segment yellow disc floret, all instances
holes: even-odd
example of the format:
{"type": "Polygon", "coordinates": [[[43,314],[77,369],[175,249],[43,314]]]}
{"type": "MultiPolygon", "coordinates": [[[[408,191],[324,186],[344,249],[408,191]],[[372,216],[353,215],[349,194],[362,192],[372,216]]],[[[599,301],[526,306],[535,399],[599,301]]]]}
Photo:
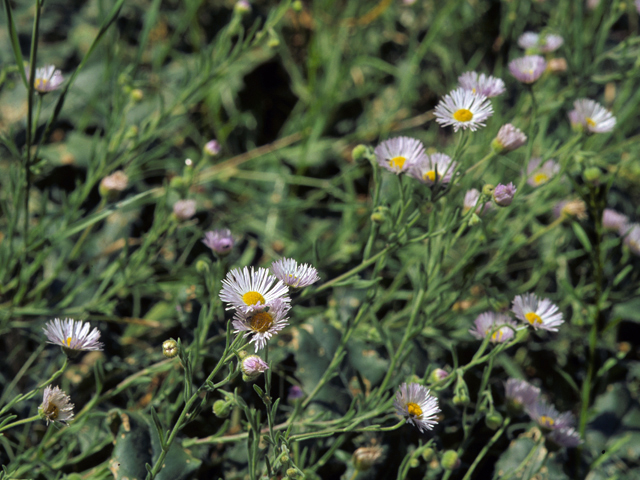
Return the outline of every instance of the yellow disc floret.
{"type": "Polygon", "coordinates": [[[596,126],[596,123],[592,118],[588,117],[585,120],[588,126],[593,128],[594,127],[596,126]]]}
{"type": "Polygon", "coordinates": [[[266,303],[264,298],[259,292],[253,291],[248,291],[250,292],[246,292],[242,297],[243,302],[244,301],[246,305],[256,305],[259,301],[262,305],[266,303]]]}
{"type": "Polygon", "coordinates": [[[537,184],[541,184],[545,183],[549,180],[549,176],[547,174],[543,173],[537,173],[533,178],[534,182],[537,184]]]}
{"type": "Polygon", "coordinates": [[[424,180],[425,180],[429,179],[430,181],[435,182],[436,178],[436,173],[434,170],[430,170],[423,175],[424,180]]]}
{"type": "Polygon", "coordinates": [[[527,320],[531,325],[544,323],[543,322],[541,318],[541,317],[534,312],[529,312],[524,315],[527,320]]]}
{"type": "Polygon", "coordinates": [[[453,118],[457,121],[462,122],[467,122],[473,119],[473,114],[470,110],[466,109],[459,109],[453,114],[453,118]]]}
{"type": "Polygon", "coordinates": [[[264,312],[259,312],[252,316],[250,320],[250,327],[254,332],[263,333],[269,330],[273,323],[273,318],[271,314],[267,312],[263,311],[264,312]]]}
{"type": "Polygon", "coordinates": [[[543,416],[540,417],[540,421],[539,419],[541,425],[547,427],[553,427],[553,426],[555,423],[554,419],[548,416],[543,415],[543,416]]]}
{"type": "Polygon", "coordinates": [[[406,161],[406,157],[401,156],[397,156],[392,158],[389,160],[389,166],[393,168],[402,169],[406,161]]]}
{"type": "Polygon", "coordinates": [[[407,410],[409,414],[410,415],[419,419],[422,417],[423,412],[419,405],[411,402],[407,404],[407,410]]]}
{"type": "Polygon", "coordinates": [[[69,348],[72,341],[72,337],[68,337],[66,340],[66,343],[69,348]]]}

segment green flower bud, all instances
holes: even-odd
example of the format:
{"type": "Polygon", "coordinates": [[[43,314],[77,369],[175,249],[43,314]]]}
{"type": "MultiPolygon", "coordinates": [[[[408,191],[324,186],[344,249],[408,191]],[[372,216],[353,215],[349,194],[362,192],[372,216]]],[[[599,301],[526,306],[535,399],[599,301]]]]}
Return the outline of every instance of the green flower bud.
{"type": "Polygon", "coordinates": [[[196,271],[201,274],[208,272],[209,268],[209,263],[205,260],[201,259],[196,262],[196,271]]]}
{"type": "Polygon", "coordinates": [[[178,344],[174,339],[170,339],[163,342],[162,348],[163,346],[163,353],[165,357],[169,358],[173,358],[177,356],[179,352],[179,349],[178,344]]]}
{"type": "Polygon", "coordinates": [[[412,458],[410,462],[410,468],[417,468],[419,465],[419,460],[416,458],[412,458]]]}
{"type": "Polygon", "coordinates": [[[360,145],[355,146],[352,151],[352,157],[354,161],[359,161],[364,159],[367,153],[368,149],[368,147],[362,144],[358,144],[360,145]]]}
{"type": "Polygon", "coordinates": [[[434,459],[435,453],[434,449],[430,448],[426,448],[422,453],[422,457],[425,462],[429,462],[434,459]]]}
{"type": "Polygon", "coordinates": [[[445,470],[453,470],[459,467],[460,463],[461,463],[457,452],[453,450],[449,450],[444,453],[442,457],[441,464],[445,470]]]}
{"type": "Polygon", "coordinates": [[[141,101],[144,97],[144,92],[140,89],[132,89],[130,93],[130,98],[136,103],[141,101]]]}
{"type": "Polygon", "coordinates": [[[298,12],[302,11],[303,7],[303,5],[301,1],[299,0],[293,1],[291,6],[294,11],[298,12]]]}
{"type": "Polygon", "coordinates": [[[583,173],[583,177],[587,182],[595,184],[598,184],[600,179],[602,175],[602,173],[600,169],[596,167],[592,167],[585,169],[583,173]]]}
{"type": "Polygon", "coordinates": [[[389,219],[389,208],[385,206],[377,206],[374,210],[370,217],[372,222],[376,223],[381,224],[389,219]]]}
{"type": "Polygon", "coordinates": [[[469,397],[463,393],[460,394],[453,397],[453,403],[457,406],[465,406],[469,405],[470,401],[469,397]]]}
{"type": "Polygon", "coordinates": [[[495,188],[494,186],[490,184],[487,184],[483,186],[482,193],[487,196],[490,197],[492,196],[495,188]]]}
{"type": "Polygon", "coordinates": [[[301,475],[301,472],[294,468],[290,468],[286,470],[286,474],[289,478],[294,479],[303,479],[305,475],[301,475]]]}
{"type": "Polygon", "coordinates": [[[213,413],[219,418],[226,418],[230,415],[232,405],[228,401],[222,400],[216,400],[213,405],[213,413]]]}
{"type": "Polygon", "coordinates": [[[170,183],[170,187],[177,190],[182,191],[187,188],[187,185],[183,177],[179,176],[176,176],[171,179],[170,183]]]}
{"type": "Polygon", "coordinates": [[[486,426],[492,430],[497,430],[501,426],[503,422],[503,416],[499,413],[494,411],[490,413],[485,416],[485,422],[486,426]]]}
{"type": "Polygon", "coordinates": [[[288,464],[290,461],[290,459],[288,455],[287,454],[283,454],[280,458],[280,462],[283,464],[288,464]]]}
{"type": "Polygon", "coordinates": [[[469,226],[474,226],[482,222],[481,218],[475,213],[473,213],[469,221],[469,226]]]}

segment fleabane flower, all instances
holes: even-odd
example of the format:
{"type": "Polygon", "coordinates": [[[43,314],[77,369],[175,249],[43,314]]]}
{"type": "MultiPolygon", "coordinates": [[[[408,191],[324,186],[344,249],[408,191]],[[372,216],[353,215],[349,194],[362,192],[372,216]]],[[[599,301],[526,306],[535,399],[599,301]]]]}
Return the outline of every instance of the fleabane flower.
{"type": "Polygon", "coordinates": [[[509,206],[512,202],[515,194],[517,190],[516,186],[511,182],[506,185],[502,184],[498,184],[495,188],[493,194],[493,198],[495,203],[500,206],[503,207],[509,206]]]}
{"type": "Polygon", "coordinates": [[[513,338],[517,324],[509,316],[502,314],[497,314],[493,312],[486,312],[479,315],[474,322],[474,328],[470,329],[469,333],[476,338],[481,340],[490,335],[490,343],[503,343],[513,338]]]}
{"type": "Polygon", "coordinates": [[[554,332],[558,330],[558,326],[564,323],[562,313],[558,311],[558,307],[548,299],[540,299],[534,294],[529,293],[516,296],[513,301],[512,310],[516,317],[520,320],[534,327],[536,330],[541,329],[554,332]]]}
{"type": "Polygon", "coordinates": [[[527,414],[542,428],[548,431],[571,427],[574,425],[575,421],[573,414],[569,412],[561,413],[552,405],[543,400],[538,399],[538,401],[526,408],[527,414]]]}
{"type": "Polygon", "coordinates": [[[555,218],[560,218],[561,216],[567,218],[574,218],[578,220],[584,220],[588,217],[587,212],[587,207],[584,201],[577,199],[571,200],[565,200],[558,202],[553,209],[555,218]]]}
{"type": "Polygon", "coordinates": [[[219,295],[220,299],[228,303],[226,310],[237,309],[241,310],[245,312],[263,308],[268,304],[272,304],[276,299],[280,298],[284,303],[289,303],[288,290],[287,286],[270,273],[266,268],[259,268],[256,272],[252,266],[250,271],[246,266],[242,269],[234,269],[228,272],[226,276],[222,281],[223,285],[219,295]]]}
{"type": "Polygon", "coordinates": [[[437,122],[444,126],[452,125],[456,133],[460,128],[474,131],[485,126],[484,121],[490,117],[493,113],[493,108],[486,96],[479,94],[475,94],[471,91],[463,88],[459,88],[446,95],[436,106],[434,114],[437,122]]]}
{"type": "MultiPolygon", "coordinates": [[[[35,69],[34,89],[39,93],[44,94],[58,89],[64,81],[61,71],[53,65],[45,65],[44,67],[35,69]]],[[[27,80],[29,80],[30,69],[26,66],[25,69],[27,80]]]]}
{"type": "Polygon", "coordinates": [[[603,214],[602,222],[604,229],[619,232],[624,231],[629,221],[627,216],[616,211],[612,209],[604,209],[603,214]]]}
{"type": "Polygon", "coordinates": [[[480,191],[474,188],[472,188],[466,192],[463,202],[463,214],[468,212],[469,210],[474,209],[476,214],[481,215],[488,211],[492,206],[490,202],[478,203],[480,199],[481,195],[480,191]]]}
{"type": "Polygon", "coordinates": [[[431,430],[437,422],[436,417],[440,410],[437,399],[431,395],[427,388],[417,383],[408,384],[404,382],[395,396],[394,405],[397,415],[405,418],[406,422],[411,424],[418,428],[422,434],[426,430],[431,430]]]}
{"type": "Polygon", "coordinates": [[[441,153],[434,153],[430,155],[425,154],[416,161],[409,169],[408,174],[414,178],[427,185],[431,186],[437,183],[445,185],[450,183],[453,173],[457,167],[457,163],[453,161],[448,155],[441,153]]]}
{"type": "Polygon", "coordinates": [[[256,353],[263,348],[271,337],[276,334],[288,325],[287,316],[291,306],[280,298],[276,298],[262,309],[237,310],[232,323],[235,333],[245,332],[245,336],[252,336],[251,341],[254,344],[256,353]]]}
{"type": "Polygon", "coordinates": [[[476,94],[482,95],[488,98],[494,97],[502,94],[506,91],[504,81],[495,77],[475,72],[467,72],[458,77],[459,84],[462,88],[476,94]]]}
{"type": "Polygon", "coordinates": [[[241,363],[241,369],[243,373],[243,379],[246,381],[254,380],[255,379],[269,368],[267,363],[258,356],[256,355],[249,355],[243,359],[241,363]]]}
{"type": "Polygon", "coordinates": [[[356,450],[355,451],[352,457],[353,464],[357,471],[367,471],[376,463],[380,461],[384,451],[382,447],[376,446],[370,447],[361,447],[356,450]]]}
{"type": "Polygon", "coordinates": [[[512,60],[509,64],[509,69],[512,75],[519,81],[526,84],[531,84],[538,80],[545,71],[547,64],[544,58],[538,55],[530,55],[512,60]]]}
{"type": "Polygon", "coordinates": [[[536,50],[545,53],[553,52],[563,45],[564,41],[562,36],[554,34],[541,35],[533,32],[525,32],[518,38],[518,45],[525,50],[536,50]]]}
{"type": "Polygon", "coordinates": [[[601,105],[593,100],[587,99],[579,99],[574,102],[575,120],[576,118],[589,133],[603,133],[611,131],[616,124],[616,117],[613,115],[601,105]]]}
{"type": "Polygon", "coordinates": [[[38,410],[39,414],[48,424],[51,422],[58,422],[66,424],[73,419],[74,415],[73,411],[74,405],[70,401],[70,397],[58,387],[47,386],[43,393],[43,401],[38,410]]]}
{"type": "Polygon", "coordinates": [[[553,160],[548,160],[541,165],[542,158],[532,158],[527,167],[527,183],[532,186],[537,187],[543,185],[560,172],[560,165],[553,160]]]}
{"type": "Polygon", "coordinates": [[[574,427],[562,427],[554,430],[546,437],[560,447],[573,448],[578,446],[583,442],[579,434],[574,427]]]}
{"type": "Polygon", "coordinates": [[[43,329],[49,343],[53,344],[60,345],[68,356],[75,356],[82,351],[98,351],[103,349],[103,344],[98,341],[100,337],[100,331],[95,327],[90,333],[90,324],[70,319],[61,320],[57,318],[48,322],[43,329]]]}
{"type": "Polygon", "coordinates": [[[505,124],[500,129],[496,137],[491,143],[492,149],[498,153],[509,152],[518,149],[526,143],[527,137],[522,131],[511,124],[505,124]]]}
{"type": "Polygon", "coordinates": [[[519,413],[529,408],[533,407],[538,400],[540,393],[540,389],[532,385],[525,381],[512,378],[509,378],[505,384],[505,394],[509,407],[513,410],[519,413]]]}
{"type": "Polygon", "coordinates": [[[184,221],[189,219],[195,215],[196,211],[196,200],[186,199],[184,200],[180,200],[175,203],[173,207],[173,212],[176,218],[180,221],[184,221]]]}
{"type": "Polygon", "coordinates": [[[207,155],[212,157],[217,155],[221,152],[221,147],[219,143],[215,140],[211,140],[205,144],[203,148],[203,152],[207,155]]]}
{"type": "Polygon", "coordinates": [[[640,256],[640,223],[633,223],[627,225],[621,229],[620,234],[624,236],[624,243],[634,255],[640,256]]]}
{"type": "Polygon", "coordinates": [[[317,270],[312,266],[308,264],[298,264],[296,260],[288,258],[284,258],[272,263],[271,267],[274,275],[286,285],[295,288],[302,288],[310,285],[320,280],[317,270]]]}
{"type": "Polygon", "coordinates": [[[219,230],[209,231],[205,233],[205,238],[201,241],[214,252],[220,255],[227,255],[232,249],[234,245],[234,239],[229,229],[217,229],[219,230]]]}
{"type": "Polygon", "coordinates": [[[403,173],[416,161],[424,154],[424,145],[419,140],[412,138],[403,136],[390,139],[383,142],[377,146],[374,152],[376,156],[377,161],[380,166],[396,174],[403,173]]]}

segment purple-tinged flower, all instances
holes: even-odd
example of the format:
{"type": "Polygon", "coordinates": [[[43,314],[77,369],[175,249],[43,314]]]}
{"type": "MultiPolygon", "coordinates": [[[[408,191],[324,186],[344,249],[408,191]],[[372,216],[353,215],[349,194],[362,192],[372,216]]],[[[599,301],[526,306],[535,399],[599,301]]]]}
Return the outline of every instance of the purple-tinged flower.
{"type": "Polygon", "coordinates": [[[541,158],[532,158],[529,163],[527,169],[527,183],[532,186],[537,187],[546,183],[557,174],[560,172],[560,165],[553,160],[548,160],[540,167],[541,158]]]}
{"type": "Polygon", "coordinates": [[[526,32],[520,36],[518,40],[518,45],[525,50],[532,50],[547,53],[557,50],[564,42],[562,36],[554,34],[541,35],[533,32],[526,32]]]}
{"type": "Polygon", "coordinates": [[[185,199],[187,200],[180,200],[175,203],[173,207],[173,212],[176,218],[180,221],[184,221],[189,219],[195,215],[196,211],[196,200],[185,199]]]}
{"type": "Polygon", "coordinates": [[[244,312],[253,311],[264,308],[268,305],[272,305],[276,299],[281,298],[284,302],[289,303],[288,288],[283,282],[279,280],[265,268],[259,268],[256,272],[252,266],[250,271],[246,266],[242,269],[234,269],[228,272],[226,276],[222,281],[223,285],[219,295],[221,300],[230,304],[225,310],[238,309],[244,312]]]}
{"type": "Polygon", "coordinates": [[[603,133],[611,131],[616,126],[616,117],[613,115],[601,105],[593,100],[587,99],[579,99],[574,102],[575,114],[573,114],[576,120],[590,133],[603,133]]]}
{"type": "Polygon", "coordinates": [[[549,434],[547,438],[554,442],[557,445],[561,447],[574,448],[581,444],[582,442],[581,438],[578,432],[572,427],[564,427],[555,429],[549,434]]]}
{"type": "Polygon", "coordinates": [[[426,154],[422,156],[413,164],[409,168],[408,174],[426,185],[431,186],[437,183],[444,185],[450,183],[453,173],[456,169],[457,163],[452,161],[448,155],[441,153],[434,153],[430,155],[426,154]]]}
{"type": "Polygon", "coordinates": [[[376,159],[379,165],[395,174],[399,174],[407,171],[409,167],[419,160],[425,155],[423,143],[418,140],[408,137],[397,137],[385,141],[378,145],[375,150],[376,159]]]}
{"type": "Polygon", "coordinates": [[[211,141],[207,142],[203,148],[203,150],[205,154],[213,157],[219,154],[221,150],[221,147],[219,143],[215,140],[209,140],[211,141]]]}
{"type": "Polygon", "coordinates": [[[491,146],[496,153],[509,152],[518,149],[526,143],[527,137],[522,131],[511,124],[505,124],[500,129],[496,137],[492,142],[491,146]]]}
{"type": "Polygon", "coordinates": [[[496,204],[503,207],[509,206],[511,204],[515,194],[517,190],[516,186],[511,182],[506,185],[502,184],[498,184],[495,188],[493,194],[493,198],[496,204]]]}
{"type": "Polygon", "coordinates": [[[559,413],[557,409],[552,405],[543,400],[538,399],[538,401],[526,408],[527,414],[542,428],[548,431],[571,427],[575,425],[575,418],[571,412],[559,413]]]}
{"type": "Polygon", "coordinates": [[[493,312],[484,312],[477,317],[474,323],[474,328],[470,329],[469,333],[477,339],[482,340],[490,335],[490,343],[503,343],[513,338],[517,324],[509,316],[502,314],[497,314],[493,312]]]}
{"type": "Polygon", "coordinates": [[[575,132],[580,132],[584,131],[583,123],[582,118],[578,111],[574,109],[569,112],[568,115],[572,130],[575,132]]]}
{"type": "Polygon", "coordinates": [[[243,359],[241,365],[241,369],[243,373],[243,380],[248,381],[254,380],[261,374],[265,372],[269,368],[268,364],[257,355],[249,355],[243,359]]]}
{"type": "Polygon", "coordinates": [[[252,8],[250,2],[247,0],[238,0],[234,6],[234,10],[236,13],[243,14],[247,14],[251,12],[252,8]]]}
{"type": "Polygon", "coordinates": [[[480,199],[481,193],[476,189],[474,188],[467,191],[464,198],[463,205],[463,214],[468,212],[470,210],[475,208],[475,214],[481,215],[488,211],[492,206],[490,202],[483,203],[478,203],[480,199]]]}
{"type": "Polygon", "coordinates": [[[47,425],[51,422],[58,422],[66,424],[73,419],[74,415],[73,409],[74,405],[70,401],[70,397],[58,387],[47,386],[43,393],[43,401],[38,410],[40,417],[46,421],[47,425]]]}
{"type": "Polygon", "coordinates": [[[604,209],[602,221],[604,229],[619,232],[624,232],[629,220],[627,216],[616,211],[612,209],[604,209]]]}
{"type": "Polygon", "coordinates": [[[538,400],[540,393],[540,389],[532,385],[525,381],[511,378],[505,383],[505,394],[508,406],[510,410],[517,414],[521,413],[535,404],[538,400]]]}
{"type": "Polygon", "coordinates": [[[448,372],[443,369],[438,368],[432,371],[430,376],[432,381],[434,382],[438,382],[445,379],[449,374],[448,372]]]}
{"type": "Polygon", "coordinates": [[[203,243],[217,254],[223,256],[229,254],[234,245],[234,239],[229,229],[217,229],[219,230],[209,231],[205,233],[205,237],[202,241],[203,243]]]}
{"type": "Polygon", "coordinates": [[[538,80],[545,70],[547,65],[545,60],[543,57],[536,55],[530,55],[512,60],[509,64],[509,69],[512,75],[519,81],[526,84],[531,84],[538,80]]]}
{"type": "Polygon", "coordinates": [[[68,356],[75,357],[80,351],[98,351],[103,349],[103,344],[98,341],[100,338],[100,331],[95,327],[90,333],[90,324],[70,319],[63,320],[56,318],[46,324],[43,330],[48,339],[48,343],[60,345],[68,356]]]}
{"type": "Polygon", "coordinates": [[[298,400],[304,397],[304,393],[301,388],[297,385],[292,385],[289,390],[287,397],[288,402],[293,402],[298,400]]]}
{"type": "Polygon", "coordinates": [[[422,434],[426,430],[431,430],[437,422],[436,417],[440,410],[437,399],[431,395],[429,390],[425,387],[417,383],[403,383],[396,395],[394,405],[397,415],[405,418],[407,423],[410,423],[419,429],[422,434]]]}
{"type": "Polygon", "coordinates": [[[295,259],[284,258],[272,263],[271,267],[274,275],[286,285],[295,288],[302,288],[310,285],[320,280],[317,270],[312,266],[308,264],[303,264],[299,265],[295,259]]]}
{"type": "Polygon", "coordinates": [[[474,131],[485,126],[485,120],[489,118],[493,113],[493,109],[489,100],[483,95],[479,94],[475,94],[471,91],[463,88],[458,88],[442,98],[435,108],[435,117],[437,122],[444,126],[452,125],[456,133],[460,128],[474,131]]]}
{"type": "Polygon", "coordinates": [[[232,323],[236,333],[245,332],[245,337],[252,335],[251,343],[254,343],[256,353],[263,348],[264,348],[268,340],[288,325],[287,316],[291,306],[280,298],[278,298],[267,304],[263,310],[237,310],[232,323]]]}
{"type": "Polygon", "coordinates": [[[529,293],[516,296],[513,301],[512,310],[516,317],[520,320],[534,327],[535,330],[541,329],[553,332],[557,331],[559,326],[564,322],[562,313],[558,311],[558,307],[548,299],[540,299],[534,294],[529,293]]]}
{"type": "MultiPolygon", "coordinates": [[[[56,90],[60,87],[64,80],[60,70],[56,69],[54,65],[47,65],[41,68],[37,68],[35,72],[34,88],[38,93],[44,94],[56,90]]],[[[29,67],[25,67],[27,81],[29,81],[30,70],[29,67]]]]}
{"type": "Polygon", "coordinates": [[[471,91],[472,93],[482,95],[488,98],[494,97],[504,93],[506,91],[504,82],[501,79],[483,74],[479,74],[476,72],[467,72],[459,76],[458,80],[460,85],[463,89],[471,91]]]}
{"type": "Polygon", "coordinates": [[[640,256],[640,223],[632,223],[621,229],[620,234],[624,236],[624,243],[634,255],[640,256]]]}

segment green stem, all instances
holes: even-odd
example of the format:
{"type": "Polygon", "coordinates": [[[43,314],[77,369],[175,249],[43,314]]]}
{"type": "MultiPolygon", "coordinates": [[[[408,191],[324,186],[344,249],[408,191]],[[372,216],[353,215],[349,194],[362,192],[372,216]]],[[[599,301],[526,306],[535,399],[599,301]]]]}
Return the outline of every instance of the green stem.
{"type": "Polygon", "coordinates": [[[490,153],[489,153],[478,162],[469,168],[465,171],[465,175],[469,174],[471,172],[485,163],[491,159],[496,156],[496,152],[492,150],[491,151],[490,153]]]}
{"type": "Polygon", "coordinates": [[[531,116],[529,128],[529,133],[525,165],[529,165],[532,156],[534,139],[535,137],[535,124],[537,112],[537,104],[533,90],[533,86],[529,86],[529,90],[531,97],[532,104],[531,111],[531,116]]]}
{"type": "Polygon", "coordinates": [[[478,454],[474,461],[469,468],[462,480],[470,480],[472,474],[477,466],[487,453],[493,444],[500,438],[504,431],[510,423],[511,420],[508,416],[501,427],[493,436],[489,441],[478,454]]]}
{"type": "Polygon", "coordinates": [[[23,419],[6,425],[1,428],[0,427],[0,432],[7,430],[16,426],[32,422],[37,420],[41,418],[40,415],[35,415],[35,416],[23,419]]]}
{"type": "MultiPolygon", "coordinates": [[[[78,254],[84,242],[91,231],[95,223],[92,223],[87,226],[78,240],[75,245],[68,258],[69,262],[70,261],[74,260],[78,254]]],[[[103,197],[95,212],[97,214],[103,209],[106,204],[106,197],[103,197]]]]}

